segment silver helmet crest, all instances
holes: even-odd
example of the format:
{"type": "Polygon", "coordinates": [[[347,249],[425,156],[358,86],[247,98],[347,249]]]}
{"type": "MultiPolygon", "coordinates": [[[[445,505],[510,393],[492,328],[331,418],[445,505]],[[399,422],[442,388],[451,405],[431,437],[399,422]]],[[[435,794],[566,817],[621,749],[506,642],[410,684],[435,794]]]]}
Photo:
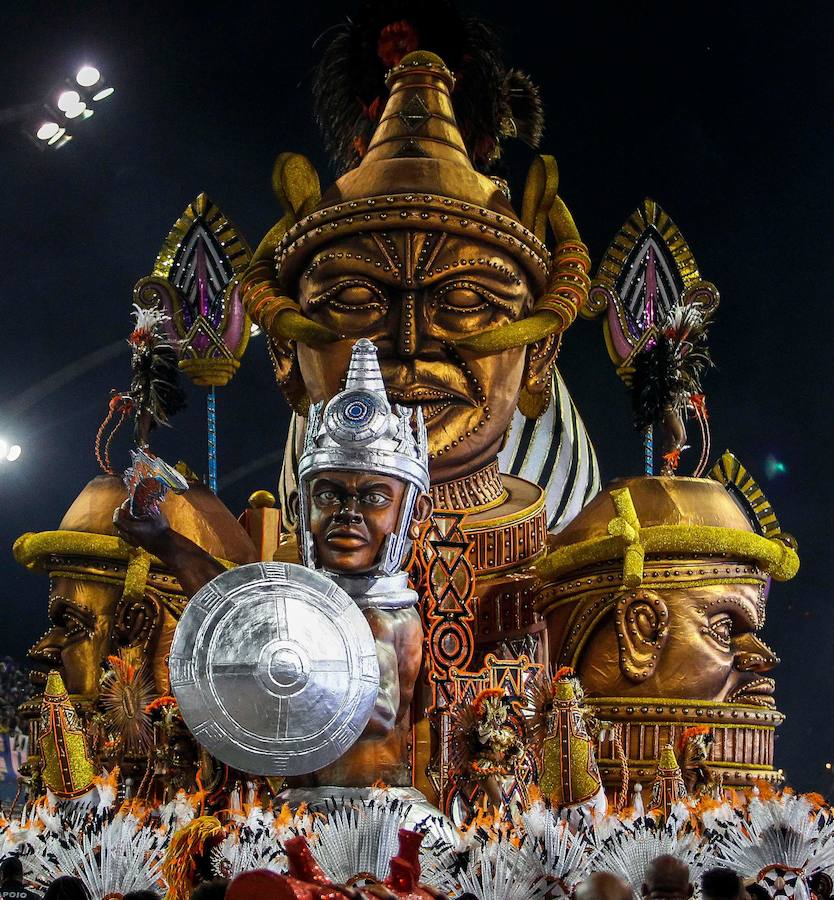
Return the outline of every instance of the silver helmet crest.
{"type": "Polygon", "coordinates": [[[320,472],[338,470],[380,473],[404,481],[406,486],[396,530],[386,538],[377,565],[377,574],[392,575],[400,570],[410,548],[408,529],[418,495],[429,490],[428,442],[421,408],[413,410],[389,402],[378,362],[376,345],[363,337],[354,344],[344,389],[326,404],[318,403],[310,407],[303,450],[298,465],[299,503],[299,529],[303,562],[309,567],[316,568],[315,549],[310,527],[310,483],[320,472]]]}

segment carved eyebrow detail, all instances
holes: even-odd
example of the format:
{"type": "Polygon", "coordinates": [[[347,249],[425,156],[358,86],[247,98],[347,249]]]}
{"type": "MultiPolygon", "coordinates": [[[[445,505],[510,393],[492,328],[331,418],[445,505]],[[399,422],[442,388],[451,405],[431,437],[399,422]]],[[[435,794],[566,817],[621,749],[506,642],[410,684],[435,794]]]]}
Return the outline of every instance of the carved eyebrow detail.
{"type": "Polygon", "coordinates": [[[440,264],[427,271],[427,275],[439,275],[455,269],[464,269],[470,267],[477,267],[481,269],[491,269],[509,283],[517,287],[522,285],[522,280],[515,270],[494,260],[483,257],[460,258],[447,263],[440,264]]]}
{"type": "Polygon", "coordinates": [[[361,252],[343,251],[320,252],[310,264],[304,273],[304,277],[309,279],[318,267],[335,261],[352,260],[359,262],[363,262],[369,265],[373,264],[376,268],[388,271],[393,267],[387,265],[383,268],[383,262],[378,259],[374,259],[370,256],[366,255],[361,252]]]}
{"type": "Polygon", "coordinates": [[[377,482],[367,485],[363,485],[358,489],[361,493],[378,492],[382,492],[393,493],[393,488],[389,485],[382,482],[377,482]]]}
{"type": "Polygon", "coordinates": [[[48,607],[48,615],[54,625],[63,628],[66,638],[73,638],[80,634],[92,635],[93,628],[95,621],[95,615],[92,610],[83,604],[69,599],[59,594],[53,594],[49,596],[48,607]],[[76,621],[68,627],[63,618],[63,614],[69,612],[76,621]]]}
{"type": "Polygon", "coordinates": [[[752,623],[755,628],[759,628],[763,623],[759,621],[757,605],[753,600],[743,599],[736,596],[730,597],[718,597],[708,602],[702,607],[706,613],[710,613],[716,606],[729,607],[727,606],[735,607],[740,610],[746,620],[752,623]]]}
{"type": "Polygon", "coordinates": [[[59,605],[66,607],[75,612],[94,618],[94,613],[89,607],[77,601],[72,600],[59,594],[50,594],[48,605],[48,613],[51,614],[54,608],[59,605]]]}

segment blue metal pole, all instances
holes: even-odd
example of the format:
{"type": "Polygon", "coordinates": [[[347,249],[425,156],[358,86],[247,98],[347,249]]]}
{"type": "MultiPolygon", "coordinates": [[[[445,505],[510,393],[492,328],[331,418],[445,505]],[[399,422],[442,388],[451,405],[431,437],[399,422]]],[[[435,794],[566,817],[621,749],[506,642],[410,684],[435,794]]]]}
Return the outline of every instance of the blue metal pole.
{"type": "Polygon", "coordinates": [[[207,421],[208,443],[208,480],[210,489],[216,493],[217,491],[217,440],[216,417],[216,402],[215,387],[212,386],[207,396],[207,421]]]}
{"type": "Polygon", "coordinates": [[[644,433],[644,464],[645,474],[650,476],[653,475],[653,426],[649,426],[644,433]]]}

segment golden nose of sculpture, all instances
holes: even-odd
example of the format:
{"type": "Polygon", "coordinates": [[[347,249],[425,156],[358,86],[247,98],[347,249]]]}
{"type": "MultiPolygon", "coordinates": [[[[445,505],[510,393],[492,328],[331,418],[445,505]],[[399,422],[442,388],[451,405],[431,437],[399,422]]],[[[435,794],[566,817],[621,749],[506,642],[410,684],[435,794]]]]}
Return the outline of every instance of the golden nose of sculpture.
{"type": "Polygon", "coordinates": [[[779,664],[780,660],[773,650],[753,633],[746,633],[736,640],[737,651],[734,661],[734,666],[738,671],[749,672],[767,672],[779,664]]]}

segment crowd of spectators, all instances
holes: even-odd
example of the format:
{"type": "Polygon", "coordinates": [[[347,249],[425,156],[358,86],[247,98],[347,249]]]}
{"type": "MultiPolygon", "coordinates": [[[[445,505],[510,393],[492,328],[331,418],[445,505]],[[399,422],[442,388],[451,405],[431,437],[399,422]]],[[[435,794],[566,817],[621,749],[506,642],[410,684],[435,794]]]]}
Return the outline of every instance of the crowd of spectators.
{"type": "MultiPolygon", "coordinates": [[[[696,892],[687,864],[671,855],[661,855],[649,864],[641,890],[642,900],[689,900],[696,892]]],[[[704,900],[771,900],[772,895],[761,885],[756,883],[746,885],[736,873],[726,868],[713,868],[704,872],[700,880],[700,897],[704,900]]],[[[271,900],[267,877],[260,880],[248,873],[233,880],[217,879],[202,882],[192,891],[191,900],[271,900]],[[250,892],[256,881],[259,887],[256,894],[250,892]]],[[[575,900],[636,900],[629,885],[614,873],[598,871],[588,876],[575,890],[575,900]]],[[[0,864],[0,898],[7,900],[37,900],[41,896],[25,886],[21,861],[16,857],[6,857],[0,864]]],[[[82,881],[70,876],[56,878],[42,896],[44,900],[102,900],[90,896],[82,881]]],[[[810,900],[831,900],[831,878],[825,874],[812,879],[809,885],[810,900]]],[[[122,900],[161,900],[160,895],[149,889],[125,893],[122,900]]],[[[458,900],[478,900],[468,893],[458,900]]]]}

